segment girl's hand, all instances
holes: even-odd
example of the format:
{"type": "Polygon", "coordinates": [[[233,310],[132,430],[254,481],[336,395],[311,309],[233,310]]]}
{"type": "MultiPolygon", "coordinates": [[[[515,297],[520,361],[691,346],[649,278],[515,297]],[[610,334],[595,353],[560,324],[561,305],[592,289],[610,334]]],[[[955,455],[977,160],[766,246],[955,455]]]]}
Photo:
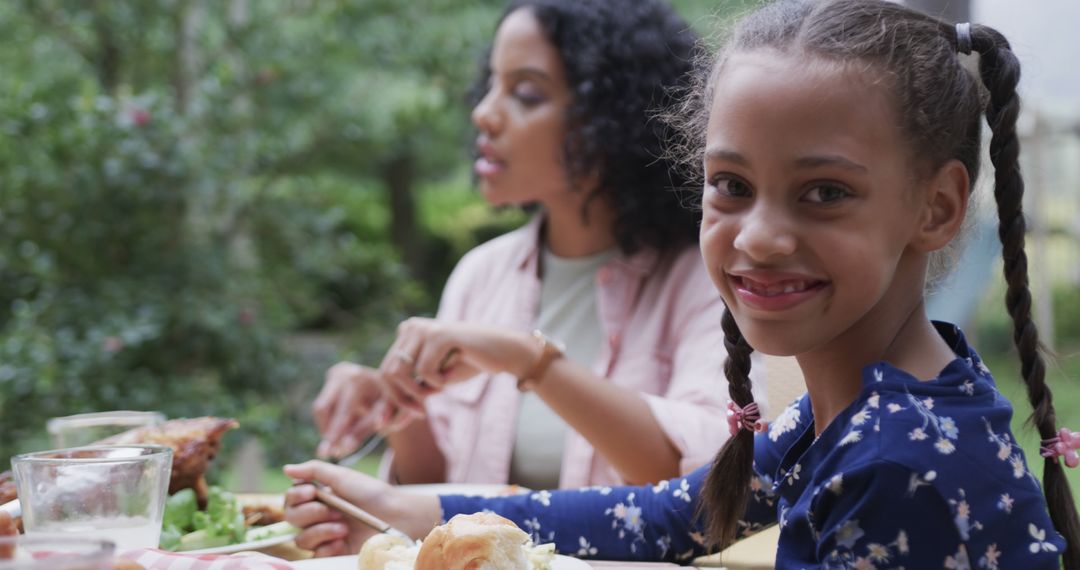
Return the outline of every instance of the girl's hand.
{"type": "Polygon", "coordinates": [[[481,372],[495,373],[506,372],[519,376],[527,372],[539,357],[540,348],[531,335],[499,328],[462,323],[452,323],[422,318],[410,318],[399,325],[397,338],[380,366],[385,393],[395,406],[423,413],[422,400],[427,396],[443,389],[447,384],[468,379],[481,372]]]}
{"type": "Polygon", "coordinates": [[[343,457],[357,450],[362,442],[380,428],[387,413],[379,371],[350,362],[340,362],[327,371],[324,385],[313,404],[313,418],[323,438],[315,452],[320,458],[343,457]]]}
{"type": "MultiPolygon", "coordinates": [[[[299,465],[286,465],[283,470],[287,476],[300,481],[316,481],[326,486],[336,495],[360,507],[414,538],[422,538],[440,521],[441,509],[437,496],[413,494],[398,489],[386,483],[346,468],[318,461],[310,461],[299,465]]],[[[301,483],[289,489],[285,496],[285,520],[302,530],[294,539],[298,547],[313,551],[316,557],[332,556],[357,553],[364,542],[376,533],[372,528],[316,500],[314,485],[301,483]]]]}

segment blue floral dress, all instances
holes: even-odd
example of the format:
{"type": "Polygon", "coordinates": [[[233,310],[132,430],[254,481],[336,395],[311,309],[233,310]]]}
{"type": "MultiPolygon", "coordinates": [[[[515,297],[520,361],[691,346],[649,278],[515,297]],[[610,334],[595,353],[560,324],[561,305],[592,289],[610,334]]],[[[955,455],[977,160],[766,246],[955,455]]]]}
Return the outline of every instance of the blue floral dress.
{"type": "MultiPolygon", "coordinates": [[[[992,377],[958,329],[948,324],[935,324],[958,356],[934,380],[922,382],[883,361],[864,368],[862,394],[815,439],[811,406],[806,395],[791,405],[755,441],[755,473],[749,506],[739,526],[746,536],[774,523],[782,526],[776,564],[778,568],[986,568],[1057,568],[1066,544],[1050,522],[1040,486],[1027,467],[1024,455],[1010,431],[1011,405],[996,389],[992,377]]],[[[555,542],[558,552],[588,558],[685,562],[705,553],[701,522],[696,516],[698,494],[708,470],[704,467],[685,477],[641,487],[602,487],[557,491],[541,491],[505,498],[441,496],[444,517],[490,509],[513,520],[537,542],[555,542]]]]}

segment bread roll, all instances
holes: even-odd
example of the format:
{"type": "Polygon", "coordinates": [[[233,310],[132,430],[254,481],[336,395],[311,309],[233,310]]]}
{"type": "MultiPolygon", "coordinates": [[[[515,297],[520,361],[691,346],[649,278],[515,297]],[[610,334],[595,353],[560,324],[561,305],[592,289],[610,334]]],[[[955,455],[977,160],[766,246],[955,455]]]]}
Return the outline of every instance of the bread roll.
{"type": "Polygon", "coordinates": [[[365,541],[359,553],[359,570],[411,570],[417,555],[418,548],[409,546],[407,542],[401,538],[385,534],[378,534],[365,541]]]}
{"type": "Polygon", "coordinates": [[[491,513],[478,513],[469,515],[456,515],[447,524],[434,528],[423,542],[416,560],[415,570],[529,570],[530,566],[523,547],[530,540],[529,536],[508,519],[491,513]]]}

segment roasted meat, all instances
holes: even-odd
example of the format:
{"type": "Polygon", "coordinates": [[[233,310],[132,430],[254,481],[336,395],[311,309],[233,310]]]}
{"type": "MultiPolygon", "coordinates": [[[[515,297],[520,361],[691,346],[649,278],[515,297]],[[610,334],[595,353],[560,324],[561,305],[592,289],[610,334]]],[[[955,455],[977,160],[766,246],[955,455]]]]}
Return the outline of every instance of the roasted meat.
{"type": "Polygon", "coordinates": [[[170,420],[157,425],[141,427],[101,440],[99,444],[121,445],[130,444],[151,444],[164,445],[172,448],[174,453],[172,470],[169,490],[170,494],[185,488],[193,488],[201,500],[205,498],[206,486],[203,476],[211,459],[218,453],[222,436],[229,430],[239,426],[237,420],[214,417],[194,418],[170,420]]]}
{"type": "MultiPolygon", "coordinates": [[[[17,527],[11,517],[5,511],[0,511],[0,537],[7,536],[13,536],[19,533],[17,527]]],[[[0,560],[4,560],[12,558],[14,549],[14,545],[8,544],[0,544],[0,560]]]]}
{"type": "Polygon", "coordinates": [[[250,526],[264,526],[277,523],[284,520],[284,509],[283,505],[260,504],[255,505],[249,504],[242,505],[243,516],[250,526]]]}
{"type": "Polygon", "coordinates": [[[4,504],[17,498],[17,490],[12,471],[5,471],[0,474],[0,505],[4,504]]]}
{"type": "MultiPolygon", "coordinates": [[[[218,452],[222,436],[239,425],[236,420],[216,417],[200,417],[170,420],[157,425],[136,428],[107,438],[95,443],[103,445],[128,445],[151,444],[167,446],[173,448],[173,462],[169,490],[169,495],[185,488],[194,488],[201,506],[205,504],[208,487],[203,476],[210,462],[218,452]]],[[[18,497],[16,487],[11,471],[0,473],[0,505],[18,497]]]]}

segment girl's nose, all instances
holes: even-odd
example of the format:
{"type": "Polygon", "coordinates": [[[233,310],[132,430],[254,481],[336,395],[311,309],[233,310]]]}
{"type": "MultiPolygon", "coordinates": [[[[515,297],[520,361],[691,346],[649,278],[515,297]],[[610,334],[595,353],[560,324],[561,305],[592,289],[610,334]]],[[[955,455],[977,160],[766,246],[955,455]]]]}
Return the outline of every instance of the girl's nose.
{"type": "Polygon", "coordinates": [[[743,218],[733,244],[736,249],[745,253],[751,258],[760,261],[766,261],[794,254],[797,248],[797,238],[790,221],[784,213],[775,209],[757,208],[743,218]]]}
{"type": "Polygon", "coordinates": [[[491,88],[477,104],[470,115],[473,123],[478,130],[490,136],[494,136],[502,128],[502,117],[497,107],[496,100],[495,89],[491,88]]]}

